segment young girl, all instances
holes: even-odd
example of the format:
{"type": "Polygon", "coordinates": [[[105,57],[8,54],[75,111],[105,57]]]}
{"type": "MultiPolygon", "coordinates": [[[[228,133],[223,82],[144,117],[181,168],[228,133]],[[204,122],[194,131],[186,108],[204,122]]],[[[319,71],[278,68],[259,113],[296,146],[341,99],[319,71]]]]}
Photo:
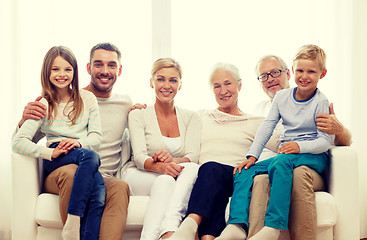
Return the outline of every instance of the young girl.
{"type": "Polygon", "coordinates": [[[62,232],[63,239],[98,239],[100,223],[103,211],[105,199],[105,189],[103,179],[98,170],[100,163],[99,154],[89,149],[96,149],[101,144],[102,136],[97,101],[93,94],[85,90],[79,90],[78,81],[78,71],[76,59],[71,50],[62,46],[51,48],[47,53],[43,62],[41,75],[42,97],[41,101],[47,108],[47,114],[45,118],[40,120],[27,120],[18,131],[13,140],[13,152],[33,157],[45,159],[44,163],[45,177],[59,167],[69,164],[77,164],[78,168],[75,174],[74,182],[69,202],[67,219],[62,232]],[[35,144],[32,140],[38,130],[47,138],[47,147],[35,144]]]}

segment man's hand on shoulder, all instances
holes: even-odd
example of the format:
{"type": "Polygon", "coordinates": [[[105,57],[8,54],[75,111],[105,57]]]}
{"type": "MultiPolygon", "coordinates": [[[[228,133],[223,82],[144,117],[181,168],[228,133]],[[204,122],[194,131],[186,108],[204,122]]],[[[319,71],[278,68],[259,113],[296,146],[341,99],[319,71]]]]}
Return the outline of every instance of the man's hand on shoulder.
{"type": "Polygon", "coordinates": [[[329,107],[330,113],[331,114],[322,113],[317,115],[316,121],[318,129],[327,133],[331,135],[335,135],[335,145],[350,146],[352,141],[351,140],[351,134],[349,130],[343,126],[343,125],[337,118],[334,111],[333,104],[332,102],[329,107]]]}
{"type": "Polygon", "coordinates": [[[316,121],[318,129],[328,133],[329,134],[334,135],[339,134],[343,131],[344,127],[341,123],[336,117],[333,106],[333,103],[331,103],[329,107],[330,111],[330,114],[325,113],[321,113],[317,115],[316,121]]]}
{"type": "Polygon", "coordinates": [[[43,103],[39,102],[42,98],[41,96],[38,96],[34,102],[29,102],[25,107],[22,115],[22,119],[19,121],[18,126],[21,127],[26,120],[30,119],[39,120],[45,117],[46,115],[46,107],[43,103]]]}
{"type": "Polygon", "coordinates": [[[129,111],[129,113],[134,110],[137,109],[145,109],[147,106],[147,104],[143,104],[137,103],[136,104],[132,106],[132,107],[129,111]]]}

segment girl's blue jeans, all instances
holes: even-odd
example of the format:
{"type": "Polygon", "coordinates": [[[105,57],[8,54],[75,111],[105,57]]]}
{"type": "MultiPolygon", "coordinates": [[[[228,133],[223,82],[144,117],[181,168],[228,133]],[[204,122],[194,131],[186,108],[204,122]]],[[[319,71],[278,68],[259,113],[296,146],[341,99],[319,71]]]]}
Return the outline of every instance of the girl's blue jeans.
{"type": "MultiPolygon", "coordinates": [[[[68,207],[68,213],[82,217],[81,218],[80,239],[98,239],[101,220],[105,204],[106,192],[103,179],[98,169],[100,165],[100,159],[98,154],[94,151],[82,148],[75,148],[68,153],[60,155],[60,156],[52,161],[44,160],[45,178],[54,170],[62,166],[70,164],[76,164],[78,167],[75,174],[73,186],[68,207]]],[[[59,143],[50,144],[50,148],[56,148],[59,143]]]]}
{"type": "Polygon", "coordinates": [[[265,226],[286,230],[288,227],[288,220],[291,197],[292,184],[293,180],[293,169],[299,166],[304,165],[310,167],[320,174],[324,171],[328,163],[328,159],[327,154],[323,153],[321,154],[279,154],[274,157],[264,161],[259,162],[246,170],[242,169],[241,175],[237,171],[234,177],[234,190],[231,201],[230,208],[230,214],[228,224],[239,223],[244,224],[248,227],[249,206],[251,199],[251,194],[253,182],[253,178],[257,175],[262,174],[268,174],[271,187],[269,202],[265,217],[265,226]]]}

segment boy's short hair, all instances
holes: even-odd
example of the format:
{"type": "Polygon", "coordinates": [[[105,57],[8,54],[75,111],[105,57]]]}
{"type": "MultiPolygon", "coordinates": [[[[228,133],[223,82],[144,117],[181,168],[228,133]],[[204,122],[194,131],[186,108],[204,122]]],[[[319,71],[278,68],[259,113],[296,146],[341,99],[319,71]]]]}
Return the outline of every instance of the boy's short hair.
{"type": "Polygon", "coordinates": [[[303,59],[309,59],[317,62],[318,63],[321,70],[322,71],[324,71],[326,68],[326,54],[323,49],[316,45],[310,44],[306,44],[308,45],[305,45],[300,48],[299,49],[297,53],[293,59],[293,64],[294,64],[296,60],[303,59]]]}

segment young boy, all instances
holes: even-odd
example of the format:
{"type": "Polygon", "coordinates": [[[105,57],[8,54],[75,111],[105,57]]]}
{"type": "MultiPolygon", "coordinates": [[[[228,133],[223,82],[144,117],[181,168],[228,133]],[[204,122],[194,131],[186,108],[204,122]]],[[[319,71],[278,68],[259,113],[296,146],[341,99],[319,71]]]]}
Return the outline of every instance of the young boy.
{"type": "MultiPolygon", "coordinates": [[[[249,208],[253,178],[256,175],[268,173],[271,186],[269,202],[265,218],[265,226],[249,240],[257,240],[278,239],[280,231],[288,229],[288,219],[291,195],[293,169],[302,165],[306,165],[319,173],[323,172],[328,162],[327,152],[332,143],[330,135],[317,129],[316,122],[316,116],[320,113],[329,113],[329,102],[317,87],[318,81],[324,77],[327,71],[325,65],[326,56],[323,50],[315,45],[305,45],[300,48],[293,60],[293,65],[292,69],[297,87],[278,91],[274,98],[269,114],[257,132],[255,139],[247,155],[247,159],[234,169],[234,191],[232,196],[229,221],[227,227],[217,239],[234,239],[232,234],[235,229],[244,228],[247,232],[249,208]],[[281,118],[285,130],[281,138],[281,144],[276,157],[255,164],[274,129],[281,118]]],[[[258,77],[269,77],[269,72],[258,77]]]]}

